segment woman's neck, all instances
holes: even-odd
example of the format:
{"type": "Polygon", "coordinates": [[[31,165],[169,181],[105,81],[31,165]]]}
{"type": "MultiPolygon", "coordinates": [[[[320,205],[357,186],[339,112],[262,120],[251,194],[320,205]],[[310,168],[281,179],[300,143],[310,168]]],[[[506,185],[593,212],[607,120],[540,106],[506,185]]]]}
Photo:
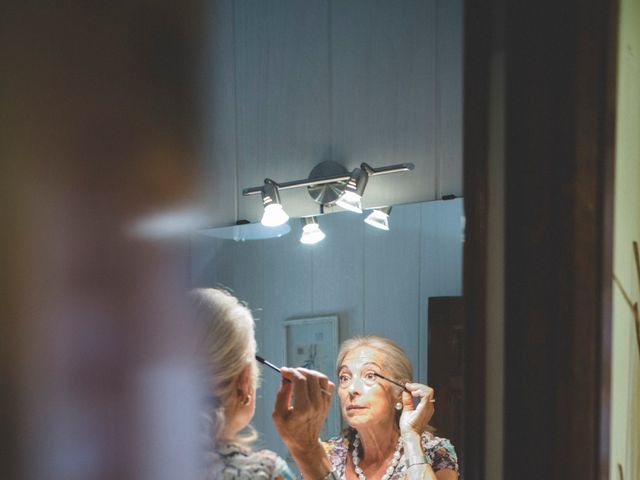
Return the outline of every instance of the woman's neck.
{"type": "Polygon", "coordinates": [[[395,450],[399,436],[399,430],[396,424],[391,426],[377,426],[367,429],[366,428],[358,429],[358,434],[360,438],[361,452],[360,456],[362,465],[377,465],[388,460],[389,456],[392,455],[395,450]],[[391,436],[388,432],[392,432],[391,436]]]}

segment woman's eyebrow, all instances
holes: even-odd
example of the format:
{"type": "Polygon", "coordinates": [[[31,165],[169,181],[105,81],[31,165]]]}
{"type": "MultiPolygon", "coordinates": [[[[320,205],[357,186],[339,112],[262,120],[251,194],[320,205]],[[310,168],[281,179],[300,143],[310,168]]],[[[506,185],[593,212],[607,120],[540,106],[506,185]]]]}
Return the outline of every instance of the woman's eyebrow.
{"type": "Polygon", "coordinates": [[[378,364],[375,362],[368,362],[364,364],[363,364],[361,368],[362,369],[366,368],[367,367],[374,366],[380,369],[382,369],[382,367],[378,364]]]}

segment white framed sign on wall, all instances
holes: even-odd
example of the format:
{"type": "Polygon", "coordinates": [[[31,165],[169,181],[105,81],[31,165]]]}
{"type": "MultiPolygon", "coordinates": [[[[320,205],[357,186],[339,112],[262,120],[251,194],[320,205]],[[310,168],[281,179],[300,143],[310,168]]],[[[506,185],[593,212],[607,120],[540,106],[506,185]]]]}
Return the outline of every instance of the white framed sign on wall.
{"type": "MultiPolygon", "coordinates": [[[[284,321],[284,336],[286,341],[285,364],[290,367],[302,367],[325,373],[335,384],[335,363],[338,351],[338,319],[337,315],[302,318],[293,318],[284,321]]],[[[325,440],[337,435],[340,431],[340,413],[338,399],[333,398],[327,419],[321,433],[321,438],[325,440]]]]}

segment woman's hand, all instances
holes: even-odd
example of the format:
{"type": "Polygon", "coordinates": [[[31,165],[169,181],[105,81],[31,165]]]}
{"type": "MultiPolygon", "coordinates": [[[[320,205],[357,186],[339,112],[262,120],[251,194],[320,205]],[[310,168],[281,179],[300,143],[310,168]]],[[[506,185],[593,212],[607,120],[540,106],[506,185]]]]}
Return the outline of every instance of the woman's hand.
{"type": "Polygon", "coordinates": [[[415,383],[407,383],[406,388],[412,393],[410,394],[405,391],[402,392],[403,410],[399,422],[401,435],[412,433],[416,433],[420,435],[425,431],[435,411],[434,404],[431,400],[434,399],[434,390],[426,385],[415,383]],[[420,398],[419,402],[414,409],[413,397],[420,398]]]}
{"type": "Polygon", "coordinates": [[[283,378],[276,399],[272,417],[276,428],[283,441],[303,474],[304,478],[322,478],[331,470],[331,466],[319,438],[320,433],[331,404],[332,396],[335,386],[324,374],[315,371],[302,368],[292,368],[282,367],[281,372],[283,378]]]}
{"type": "MultiPolygon", "coordinates": [[[[409,457],[423,458],[424,453],[422,449],[421,440],[421,435],[426,429],[435,411],[433,402],[430,401],[434,398],[434,390],[426,385],[414,383],[408,383],[404,385],[411,393],[404,391],[402,393],[403,410],[399,420],[400,433],[403,439],[404,444],[405,456],[409,457]],[[414,408],[413,397],[421,399],[414,408]]],[[[439,480],[439,477],[433,471],[430,465],[426,463],[419,463],[407,469],[407,476],[408,480],[421,479],[439,480]]]]}

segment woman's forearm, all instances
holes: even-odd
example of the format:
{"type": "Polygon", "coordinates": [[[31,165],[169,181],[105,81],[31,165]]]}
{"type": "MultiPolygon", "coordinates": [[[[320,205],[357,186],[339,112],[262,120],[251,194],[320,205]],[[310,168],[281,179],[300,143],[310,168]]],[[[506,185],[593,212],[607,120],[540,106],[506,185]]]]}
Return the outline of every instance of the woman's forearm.
{"type": "Polygon", "coordinates": [[[320,441],[315,445],[309,446],[302,448],[293,447],[289,449],[289,452],[294,459],[302,475],[304,480],[322,480],[332,471],[333,467],[320,441]]]}
{"type": "Polygon", "coordinates": [[[438,480],[432,468],[426,461],[422,447],[420,435],[415,432],[412,432],[402,435],[404,450],[405,460],[407,463],[406,476],[407,480],[438,480]]]}

